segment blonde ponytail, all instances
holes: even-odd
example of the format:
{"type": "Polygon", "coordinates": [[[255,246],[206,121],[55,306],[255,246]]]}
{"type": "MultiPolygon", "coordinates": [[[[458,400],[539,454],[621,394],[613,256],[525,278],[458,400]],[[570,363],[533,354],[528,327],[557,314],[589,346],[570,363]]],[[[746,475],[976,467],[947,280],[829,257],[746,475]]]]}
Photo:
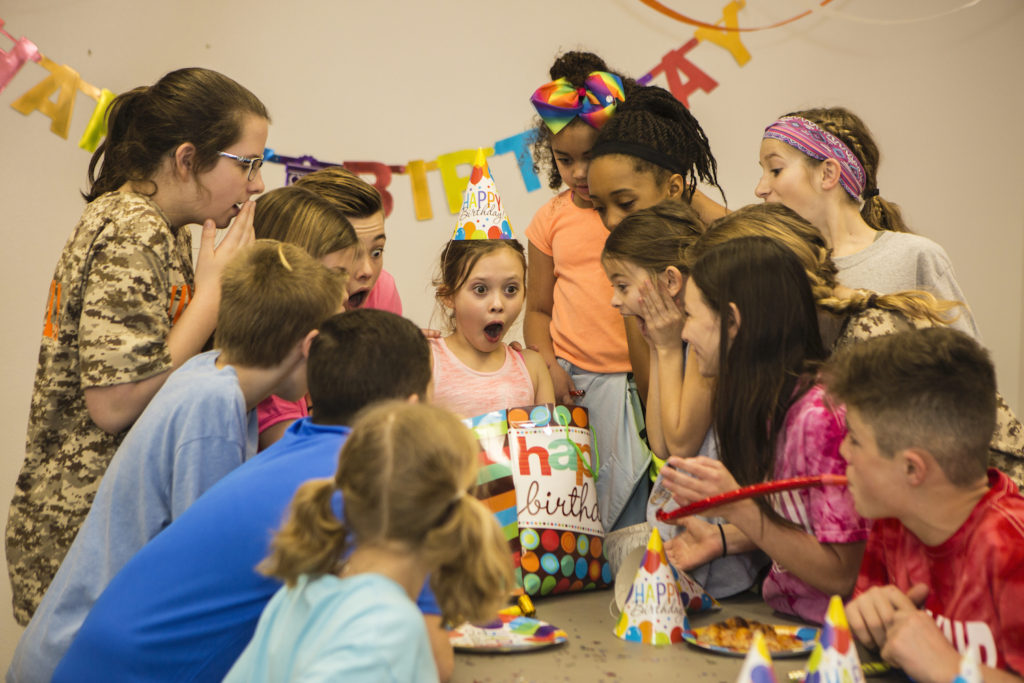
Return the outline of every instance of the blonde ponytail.
{"type": "Polygon", "coordinates": [[[430,564],[437,567],[431,577],[431,585],[445,621],[456,624],[466,621],[482,621],[492,619],[507,600],[515,586],[511,556],[508,546],[495,519],[485,506],[472,496],[464,495],[455,503],[448,519],[427,534],[422,546],[422,551],[430,564]]]}
{"type": "Polygon", "coordinates": [[[271,541],[271,554],[256,568],[263,574],[281,579],[289,586],[293,586],[300,575],[307,574],[319,575],[339,572],[341,559],[345,553],[348,531],[345,525],[333,512],[332,499],[336,489],[331,479],[319,479],[306,482],[298,489],[291,503],[287,520],[271,541]]]}

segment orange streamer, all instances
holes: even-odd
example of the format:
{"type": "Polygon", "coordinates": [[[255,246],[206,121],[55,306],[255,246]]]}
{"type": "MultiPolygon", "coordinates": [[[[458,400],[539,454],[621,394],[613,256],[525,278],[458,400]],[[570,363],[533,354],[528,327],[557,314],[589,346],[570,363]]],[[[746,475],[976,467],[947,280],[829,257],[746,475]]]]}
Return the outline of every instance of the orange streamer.
{"type": "MultiPolygon", "coordinates": [[[[751,32],[777,28],[796,21],[805,17],[812,13],[812,10],[806,10],[799,14],[779,22],[764,26],[751,28],[729,27],[724,27],[694,19],[681,14],[665,6],[657,0],[639,0],[644,4],[664,15],[677,21],[699,28],[713,29],[721,31],[742,32],[751,32]]],[[[824,6],[832,2],[832,0],[822,0],[819,6],[824,6]]]]}

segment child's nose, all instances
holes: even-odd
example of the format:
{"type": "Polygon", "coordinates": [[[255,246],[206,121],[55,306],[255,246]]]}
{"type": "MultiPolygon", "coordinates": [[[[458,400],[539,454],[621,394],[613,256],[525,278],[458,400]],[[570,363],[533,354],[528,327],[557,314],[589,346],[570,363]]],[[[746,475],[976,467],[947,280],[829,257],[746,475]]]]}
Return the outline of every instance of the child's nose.
{"type": "Polygon", "coordinates": [[[755,194],[758,198],[762,199],[766,199],[770,191],[766,177],[763,175],[755,187],[755,194]]]}

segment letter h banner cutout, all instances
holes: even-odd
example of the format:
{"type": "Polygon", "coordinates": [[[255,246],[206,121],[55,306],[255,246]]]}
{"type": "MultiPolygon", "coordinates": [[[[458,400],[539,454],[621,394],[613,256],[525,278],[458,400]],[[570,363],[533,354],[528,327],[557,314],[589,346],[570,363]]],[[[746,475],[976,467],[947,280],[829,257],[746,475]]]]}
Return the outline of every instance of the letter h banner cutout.
{"type": "Polygon", "coordinates": [[[599,462],[586,408],[545,404],[488,413],[465,421],[478,436],[481,446],[477,496],[492,510],[504,531],[512,552],[520,585],[529,595],[537,597],[560,593],[604,588],[612,584],[611,570],[604,552],[604,531],[598,509],[595,482],[599,462]]]}

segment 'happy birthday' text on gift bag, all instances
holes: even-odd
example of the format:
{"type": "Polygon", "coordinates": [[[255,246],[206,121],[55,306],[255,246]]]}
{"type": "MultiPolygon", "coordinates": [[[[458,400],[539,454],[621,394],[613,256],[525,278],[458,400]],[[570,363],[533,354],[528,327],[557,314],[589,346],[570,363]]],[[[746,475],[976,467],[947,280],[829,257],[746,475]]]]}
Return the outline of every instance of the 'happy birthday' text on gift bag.
{"type": "Polygon", "coordinates": [[[546,404],[490,413],[466,421],[478,434],[482,448],[478,495],[497,517],[509,541],[521,586],[531,597],[608,587],[613,579],[603,548],[604,532],[597,503],[595,483],[599,461],[589,424],[589,415],[584,407],[546,404]]]}

